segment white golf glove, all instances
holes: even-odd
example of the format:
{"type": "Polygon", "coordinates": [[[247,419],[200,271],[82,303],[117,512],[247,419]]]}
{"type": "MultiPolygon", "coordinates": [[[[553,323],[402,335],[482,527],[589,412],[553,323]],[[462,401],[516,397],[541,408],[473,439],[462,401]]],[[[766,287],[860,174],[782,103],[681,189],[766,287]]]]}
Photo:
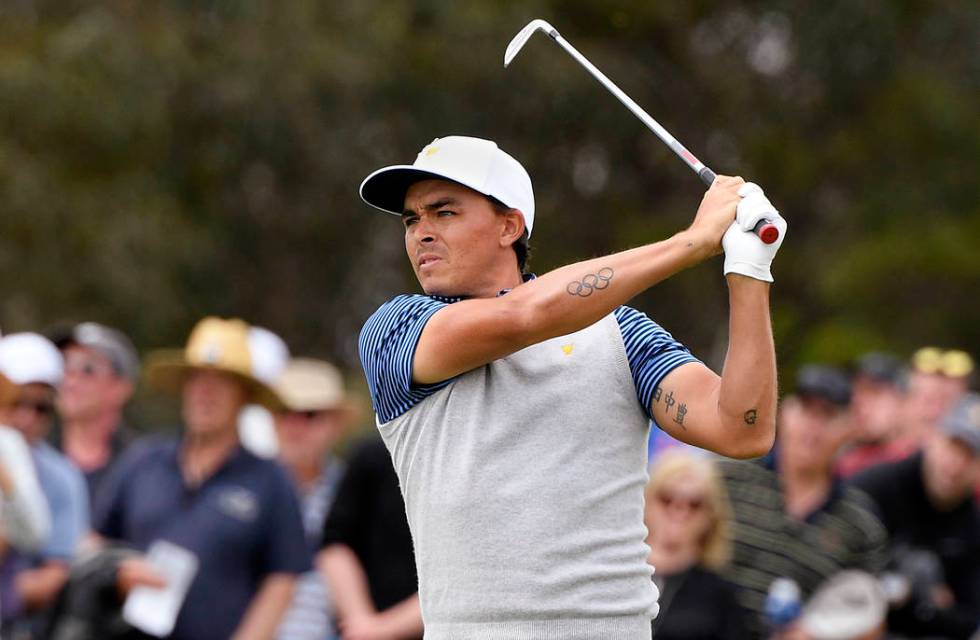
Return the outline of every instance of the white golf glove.
{"type": "Polygon", "coordinates": [[[770,265],[785,237],[787,226],[786,222],[764,194],[762,189],[756,183],[744,183],[737,193],[743,198],[737,206],[736,218],[722,238],[722,245],[725,253],[724,274],[735,273],[768,282],[773,282],[770,265]],[[760,219],[767,219],[779,229],[779,238],[773,244],[766,244],[752,231],[760,219]]]}

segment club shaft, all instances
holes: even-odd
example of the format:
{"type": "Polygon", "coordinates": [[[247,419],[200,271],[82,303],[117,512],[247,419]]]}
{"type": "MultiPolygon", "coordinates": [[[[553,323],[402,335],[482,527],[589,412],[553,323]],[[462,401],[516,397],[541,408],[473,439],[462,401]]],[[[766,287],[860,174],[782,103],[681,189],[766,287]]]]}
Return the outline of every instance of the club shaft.
{"type": "Polygon", "coordinates": [[[715,174],[700,161],[662,126],[566,40],[557,31],[553,30],[547,33],[597,80],[652,131],[708,185],[714,180],[715,174]]]}
{"type": "MultiPolygon", "coordinates": [[[[653,118],[585,57],[580,53],[551,26],[547,25],[542,30],[557,43],[666,144],[683,161],[697,174],[704,184],[710,187],[717,175],[700,161],[653,118]]],[[[779,230],[769,219],[763,219],[758,222],[752,231],[766,244],[773,244],[779,237],[779,230]]],[[[505,53],[505,66],[514,55],[505,53]]],[[[528,36],[524,36],[521,47],[528,36]]],[[[527,26],[532,27],[534,22],[527,26]]]]}

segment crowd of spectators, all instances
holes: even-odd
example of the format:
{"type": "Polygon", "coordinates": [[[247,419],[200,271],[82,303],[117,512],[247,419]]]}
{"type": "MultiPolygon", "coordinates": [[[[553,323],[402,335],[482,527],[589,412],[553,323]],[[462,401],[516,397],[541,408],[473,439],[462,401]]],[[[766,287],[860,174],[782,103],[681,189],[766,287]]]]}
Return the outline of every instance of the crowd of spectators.
{"type": "MultiPolygon", "coordinates": [[[[380,439],[353,431],[362,416],[348,395],[341,372],[327,361],[292,356],[280,337],[240,321],[206,317],[192,330],[183,348],[140,355],[120,330],[89,322],[48,332],[10,334],[0,340],[0,639],[257,638],[300,640],[412,640],[424,634],[411,536],[391,458],[380,439]],[[139,384],[171,396],[180,404],[181,425],[174,431],[127,424],[126,407],[139,384]]],[[[644,517],[661,610],[653,625],[655,639],[762,638],[801,640],[980,637],[980,396],[970,392],[974,362],[966,352],[926,348],[906,360],[883,353],[866,354],[848,370],[815,364],[802,367],[780,403],[776,445],[765,459],[727,461],[688,446],[665,443],[654,428],[644,517]]]]}
{"type": "Polygon", "coordinates": [[[357,438],[346,461],[335,452],[359,417],[339,371],[327,361],[292,357],[279,337],[240,321],[206,317],[193,329],[184,348],[150,353],[142,361],[124,333],[93,322],[51,332],[11,334],[0,339],[0,585],[1,637],[8,639],[54,638],[65,640],[168,637],[178,639],[245,638],[317,639],[422,637],[411,541],[401,498],[386,450],[376,437],[357,438]],[[181,407],[179,429],[136,429],[125,423],[125,408],[138,383],[174,397],[181,407]]]}
{"type": "MultiPolygon", "coordinates": [[[[871,353],[856,360],[850,370],[819,365],[804,365],[780,403],[776,444],[768,456],[752,461],[707,459],[723,478],[728,502],[711,513],[730,513],[727,524],[732,560],[716,570],[732,587],[746,618],[748,636],[730,625],[725,633],[679,635],[675,637],[764,638],[795,640],[902,638],[979,638],[980,626],[980,395],[969,392],[974,360],[964,351],[927,348],[917,351],[907,363],[889,354],[871,353]]],[[[652,449],[651,492],[663,467],[676,468],[679,455],[694,460],[706,458],[698,449],[661,441],[652,449]]],[[[721,614],[716,604],[703,613],[703,622],[721,614]]],[[[648,519],[653,542],[659,521],[648,519]]],[[[670,626],[670,610],[655,626],[670,626]]],[[[689,479],[688,488],[700,485],[689,479]]]]}

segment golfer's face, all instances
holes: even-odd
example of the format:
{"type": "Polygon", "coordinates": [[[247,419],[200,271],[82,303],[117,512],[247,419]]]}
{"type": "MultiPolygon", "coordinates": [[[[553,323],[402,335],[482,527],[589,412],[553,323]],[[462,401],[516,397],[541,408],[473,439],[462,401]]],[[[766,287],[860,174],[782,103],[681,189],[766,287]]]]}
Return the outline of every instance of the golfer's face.
{"type": "Polygon", "coordinates": [[[495,261],[500,259],[500,238],[502,227],[502,216],[498,216],[487,199],[479,193],[457,184],[440,180],[426,180],[413,185],[407,192],[402,220],[405,227],[406,250],[418,280],[427,294],[448,295],[467,295],[479,290],[488,274],[493,272],[495,261]]]}

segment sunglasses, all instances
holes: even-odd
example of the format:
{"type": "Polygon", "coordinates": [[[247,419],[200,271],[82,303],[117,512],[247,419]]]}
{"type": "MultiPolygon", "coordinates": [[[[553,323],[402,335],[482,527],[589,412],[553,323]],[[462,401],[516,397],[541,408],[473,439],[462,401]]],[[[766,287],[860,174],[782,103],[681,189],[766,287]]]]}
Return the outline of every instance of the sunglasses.
{"type": "Polygon", "coordinates": [[[706,503],[705,499],[699,496],[697,497],[681,496],[665,491],[661,491],[656,494],[656,498],[659,504],[665,508],[670,508],[675,506],[685,508],[690,511],[695,512],[699,511],[705,507],[706,503]]]}
{"type": "Polygon", "coordinates": [[[912,362],[914,369],[919,372],[929,374],[938,374],[954,378],[964,377],[972,373],[974,366],[973,360],[969,354],[961,350],[943,350],[933,347],[927,347],[919,350],[913,355],[912,362]]]}
{"type": "Polygon", "coordinates": [[[320,417],[326,413],[326,411],[320,410],[309,410],[307,411],[289,411],[287,415],[299,418],[301,418],[306,421],[312,421],[320,417]]]}
{"type": "Polygon", "coordinates": [[[18,410],[31,411],[43,416],[49,416],[53,415],[55,409],[53,404],[49,402],[26,400],[22,399],[14,402],[14,408],[18,410]]]}

